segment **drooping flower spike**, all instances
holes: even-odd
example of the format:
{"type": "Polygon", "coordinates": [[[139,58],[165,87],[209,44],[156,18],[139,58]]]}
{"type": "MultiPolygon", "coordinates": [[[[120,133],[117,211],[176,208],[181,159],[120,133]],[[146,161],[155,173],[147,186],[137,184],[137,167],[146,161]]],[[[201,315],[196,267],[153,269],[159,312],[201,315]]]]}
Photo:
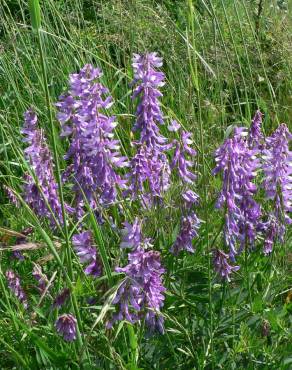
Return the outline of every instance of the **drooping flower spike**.
{"type": "Polygon", "coordinates": [[[175,152],[171,164],[171,169],[177,168],[180,177],[182,181],[189,184],[193,184],[194,180],[196,179],[196,175],[189,169],[193,167],[193,162],[187,157],[193,157],[196,155],[196,151],[190,146],[193,142],[191,139],[192,134],[183,130],[181,133],[181,142],[176,140],[172,143],[175,147],[175,152]]]}
{"type": "Polygon", "coordinates": [[[285,214],[284,216],[287,222],[290,222],[288,215],[292,210],[292,153],[289,149],[289,143],[292,139],[292,136],[285,124],[281,124],[270,137],[266,138],[267,147],[264,153],[264,163],[263,168],[265,176],[263,182],[263,186],[265,190],[267,199],[274,200],[276,203],[276,208],[280,207],[285,214]]]}

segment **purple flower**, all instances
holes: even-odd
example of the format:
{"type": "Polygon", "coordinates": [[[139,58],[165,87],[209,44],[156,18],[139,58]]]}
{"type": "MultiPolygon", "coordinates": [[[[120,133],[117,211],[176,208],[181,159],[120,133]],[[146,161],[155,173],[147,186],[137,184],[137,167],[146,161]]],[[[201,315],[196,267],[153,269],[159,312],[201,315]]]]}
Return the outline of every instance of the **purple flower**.
{"type": "MultiPolygon", "coordinates": [[[[266,198],[274,201],[276,209],[282,214],[283,221],[286,223],[291,223],[292,221],[288,216],[287,213],[292,211],[292,153],[289,149],[289,143],[292,138],[292,136],[285,124],[281,124],[273,134],[266,139],[266,148],[263,152],[263,156],[264,160],[263,169],[265,175],[263,183],[263,186],[266,193],[266,198]]],[[[279,217],[282,216],[278,214],[279,217]]]]}
{"type": "Polygon", "coordinates": [[[44,292],[48,283],[48,279],[46,275],[44,274],[43,273],[40,265],[36,264],[34,264],[33,273],[32,271],[32,276],[37,280],[38,284],[38,290],[42,293],[44,292]]]}
{"type": "Polygon", "coordinates": [[[165,154],[152,148],[148,148],[144,146],[140,146],[137,151],[130,164],[131,170],[127,176],[130,182],[129,189],[127,193],[131,194],[134,199],[139,194],[145,195],[150,189],[150,193],[153,198],[158,198],[169,188],[170,170],[168,160],[165,154]]]}
{"type": "Polygon", "coordinates": [[[73,315],[69,314],[62,314],[57,320],[55,324],[56,329],[59,335],[63,337],[65,341],[72,341],[76,339],[76,327],[77,321],[76,319],[73,315]]]}
{"type": "Polygon", "coordinates": [[[140,193],[145,204],[152,204],[160,198],[164,191],[169,188],[170,174],[169,162],[165,152],[170,146],[167,142],[166,138],[160,134],[158,124],[163,124],[163,117],[161,112],[159,99],[162,95],[158,88],[164,85],[164,74],[155,69],[162,65],[162,59],[158,57],[156,53],[150,53],[143,55],[134,55],[133,61],[134,79],[132,84],[136,86],[133,94],[133,98],[139,98],[136,114],[136,120],[133,130],[140,132],[140,140],[135,143],[137,150],[130,164],[130,171],[127,176],[129,183],[129,191],[125,194],[129,194],[135,199],[140,193]]]}
{"type": "Polygon", "coordinates": [[[135,249],[141,245],[142,240],[141,221],[136,217],[134,221],[133,225],[130,224],[126,221],[124,224],[125,228],[121,231],[123,236],[122,241],[120,245],[121,248],[130,248],[135,249]]]}
{"type": "Polygon", "coordinates": [[[255,114],[250,127],[248,135],[248,145],[250,149],[262,149],[263,147],[264,137],[261,130],[262,118],[263,114],[258,110],[255,114]]]}
{"type": "MultiPolygon", "coordinates": [[[[126,320],[132,323],[145,319],[145,322],[150,332],[157,330],[163,334],[163,318],[159,310],[163,307],[165,289],[162,282],[162,274],[166,271],[161,267],[160,253],[153,250],[146,250],[150,245],[147,239],[141,241],[141,235],[139,231],[139,236],[134,243],[127,244],[132,250],[128,255],[128,265],[123,268],[118,267],[115,271],[124,273],[126,277],[119,287],[112,303],[119,306],[118,312],[114,315],[107,325],[107,327],[111,327],[118,320],[126,320]]],[[[127,231],[127,240],[131,240],[132,235],[138,224],[141,225],[136,218],[134,226],[128,224],[127,231]]]]}
{"type": "Polygon", "coordinates": [[[230,256],[233,260],[235,255],[243,249],[249,242],[252,246],[256,237],[257,229],[261,213],[260,207],[253,198],[257,189],[253,182],[257,170],[259,166],[259,162],[255,155],[255,151],[248,148],[247,141],[242,137],[237,135],[233,138],[227,139],[221,147],[215,151],[216,168],[212,171],[215,176],[218,172],[223,172],[223,181],[222,188],[217,201],[217,207],[225,209],[225,219],[224,236],[226,245],[230,247],[230,256]],[[240,248],[238,252],[236,247],[238,241],[240,244],[240,248]]]}
{"type": "Polygon", "coordinates": [[[168,130],[172,132],[175,132],[179,130],[181,126],[176,120],[172,120],[170,125],[168,126],[168,130]]]}
{"type": "Polygon", "coordinates": [[[56,297],[54,300],[53,304],[53,308],[60,308],[67,302],[70,297],[70,289],[68,288],[64,288],[56,297]]]}
{"type": "Polygon", "coordinates": [[[191,213],[191,214],[185,217],[182,217],[181,226],[181,228],[175,242],[169,251],[175,255],[179,255],[180,251],[185,250],[191,253],[194,253],[194,251],[192,243],[193,239],[198,236],[197,230],[199,229],[200,225],[200,221],[194,212],[191,213]]]}
{"type": "MultiPolygon", "coordinates": [[[[62,222],[62,212],[58,194],[58,187],[54,177],[52,157],[45,139],[43,130],[37,128],[37,117],[33,110],[31,109],[25,113],[25,122],[21,132],[25,135],[24,141],[30,145],[24,150],[25,156],[31,167],[35,175],[35,178],[30,175],[25,175],[24,198],[26,202],[34,211],[38,216],[48,218],[53,226],[55,222],[52,212],[58,221],[62,222]]],[[[72,209],[66,205],[67,212],[72,212],[72,209]]]]}
{"type": "Polygon", "coordinates": [[[182,131],[181,139],[181,143],[175,140],[174,142],[175,148],[173,159],[171,165],[171,169],[177,167],[180,178],[185,182],[192,184],[197,177],[189,170],[193,166],[193,162],[187,156],[196,156],[196,151],[189,146],[194,142],[190,139],[192,134],[188,132],[182,131]]]}
{"type": "Polygon", "coordinates": [[[217,249],[213,251],[213,258],[214,268],[217,273],[224,279],[225,279],[230,282],[230,274],[234,271],[238,271],[240,267],[238,266],[233,266],[229,265],[228,260],[229,260],[229,256],[221,250],[217,249]]]}
{"type": "Polygon", "coordinates": [[[96,249],[93,245],[93,239],[91,231],[86,231],[79,234],[75,234],[72,239],[72,242],[77,255],[79,258],[81,263],[87,264],[84,271],[86,275],[91,275],[95,277],[101,276],[102,272],[102,267],[101,262],[96,249]]]}
{"type": "Polygon", "coordinates": [[[117,196],[117,188],[125,188],[125,181],[117,174],[116,169],[127,166],[127,159],[121,156],[119,150],[119,141],[113,138],[116,124],[114,115],[109,117],[101,112],[112,106],[112,99],[110,96],[103,98],[108,91],[98,80],[102,74],[99,69],[88,64],[83,67],[79,73],[70,75],[70,86],[68,94],[61,96],[59,102],[55,105],[59,108],[58,118],[62,126],[62,132],[61,136],[70,136],[70,146],[65,158],[72,162],[64,175],[66,182],[71,176],[75,184],[74,189],[76,193],[76,200],[78,208],[78,215],[81,216],[83,212],[84,202],[83,193],[84,193],[91,207],[95,208],[98,204],[107,205],[115,201],[117,196]]]}
{"type": "Polygon", "coordinates": [[[28,307],[28,305],[26,295],[24,291],[21,286],[20,278],[11,270],[7,270],[5,275],[7,279],[8,285],[9,288],[16,297],[23,305],[26,310],[28,307]]]}
{"type": "Polygon", "coordinates": [[[198,204],[199,200],[199,196],[193,191],[191,190],[187,190],[182,194],[182,198],[183,198],[185,202],[186,208],[191,208],[193,204],[194,205],[198,204]]]}
{"type": "Polygon", "coordinates": [[[159,128],[157,124],[163,124],[163,118],[160,106],[159,99],[163,94],[159,91],[159,87],[163,86],[165,77],[163,73],[156,70],[158,68],[162,66],[162,58],[158,57],[156,53],[151,53],[143,55],[134,54],[133,60],[134,78],[132,84],[138,84],[134,91],[133,98],[140,98],[136,113],[137,118],[134,127],[134,131],[141,131],[140,143],[145,143],[147,147],[151,147],[156,148],[161,145],[165,144],[166,140],[159,132],[159,128]]]}
{"type": "Polygon", "coordinates": [[[8,186],[4,185],[3,186],[3,187],[11,203],[15,205],[18,209],[20,206],[19,201],[16,196],[15,194],[8,186]]]}

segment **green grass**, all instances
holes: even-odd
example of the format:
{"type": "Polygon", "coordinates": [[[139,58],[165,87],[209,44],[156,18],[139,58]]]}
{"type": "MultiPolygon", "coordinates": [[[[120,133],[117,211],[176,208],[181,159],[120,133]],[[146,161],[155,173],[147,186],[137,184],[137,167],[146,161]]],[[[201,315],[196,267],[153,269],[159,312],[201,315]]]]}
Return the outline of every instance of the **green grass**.
{"type": "MultiPolygon", "coordinates": [[[[42,21],[40,34],[44,55],[43,66],[36,32],[32,31],[27,2],[22,0],[2,0],[0,8],[0,226],[19,232],[30,225],[35,229],[29,240],[43,244],[41,249],[25,252],[25,262],[12,260],[8,251],[3,250],[4,244],[13,245],[16,238],[7,238],[0,232],[0,369],[43,369],[145,369],[290,369],[292,365],[291,348],[291,298],[288,294],[291,284],[291,226],[288,231],[285,244],[276,246],[272,259],[263,256],[261,241],[247,257],[247,269],[244,268],[244,255],[239,260],[241,268],[229,284],[222,283],[212,272],[210,251],[214,247],[222,247],[222,214],[213,208],[220,181],[211,175],[214,149],[221,144],[231,125],[249,125],[253,114],[258,107],[264,114],[263,130],[268,136],[279,122],[286,122],[291,132],[292,102],[292,4],[291,0],[263,2],[263,11],[258,18],[258,1],[220,0],[181,1],[177,0],[112,0],[108,1],[86,0],[45,0],[41,1],[42,21]],[[59,128],[53,104],[67,87],[68,75],[88,62],[101,67],[104,73],[102,81],[109,89],[115,101],[112,111],[118,118],[117,134],[122,143],[122,151],[131,157],[133,153],[130,143],[135,107],[131,100],[132,52],[157,51],[164,59],[163,71],[167,78],[162,103],[167,125],[174,118],[193,133],[198,153],[196,167],[198,173],[197,190],[201,199],[198,216],[204,221],[196,241],[196,253],[174,259],[168,251],[174,240],[179,227],[180,211],[174,206],[179,204],[181,190],[175,182],[166,197],[167,208],[142,211],[137,204],[122,204],[129,222],[137,215],[146,217],[145,236],[153,238],[155,248],[161,252],[163,263],[168,271],[165,282],[167,290],[164,308],[166,335],[146,338],[143,326],[117,325],[111,332],[104,328],[111,307],[110,303],[121,277],[111,271],[126,259],[119,249],[120,235],[106,222],[100,227],[90,209],[88,225],[94,232],[97,244],[102,248],[102,259],[107,268],[106,275],[94,281],[84,276],[79,262],[71,250],[71,237],[77,225],[70,220],[67,228],[53,232],[45,221],[40,221],[25,204],[19,209],[10,204],[1,185],[7,185],[21,195],[22,176],[27,170],[20,131],[23,123],[23,113],[30,105],[35,108],[60,168],[56,167],[56,176],[66,167],[63,158],[67,144],[58,137],[59,128]],[[48,255],[56,257],[41,265],[50,278],[56,270],[57,274],[50,294],[54,296],[61,287],[70,286],[73,292],[71,305],[79,316],[79,326],[82,337],[77,344],[66,344],[56,333],[53,326],[57,315],[50,308],[50,298],[38,307],[38,296],[33,288],[32,263],[48,255]],[[30,300],[30,311],[25,312],[7,289],[5,272],[11,266],[21,277],[30,300]],[[262,337],[262,327],[265,320],[270,323],[270,337],[262,337]],[[95,304],[89,306],[86,299],[93,296],[97,299],[95,304]],[[61,243],[63,253],[55,247],[57,242],[61,243]],[[52,126],[47,105],[52,111],[52,126]]],[[[63,187],[64,199],[70,199],[70,190],[63,187]]],[[[118,216],[113,208],[104,216],[118,216]]],[[[115,221],[120,228],[124,218],[119,216],[115,221]]],[[[167,135],[167,128],[161,130],[167,135]]]]}

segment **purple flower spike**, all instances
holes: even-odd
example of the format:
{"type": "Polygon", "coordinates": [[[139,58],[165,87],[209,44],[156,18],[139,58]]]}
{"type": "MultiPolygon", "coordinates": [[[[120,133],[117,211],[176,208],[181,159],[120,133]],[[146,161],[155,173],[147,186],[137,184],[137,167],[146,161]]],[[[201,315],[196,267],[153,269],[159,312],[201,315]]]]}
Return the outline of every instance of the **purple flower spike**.
{"type": "MultiPolygon", "coordinates": [[[[34,172],[37,182],[37,184],[32,176],[28,175],[25,178],[26,182],[24,186],[24,198],[26,202],[34,211],[38,216],[48,218],[53,226],[55,222],[52,211],[58,221],[59,220],[62,224],[62,213],[61,206],[58,195],[58,186],[55,180],[53,169],[53,164],[52,157],[45,139],[43,130],[37,128],[37,117],[33,110],[31,109],[25,113],[25,122],[21,132],[25,135],[24,141],[30,145],[24,151],[26,158],[34,172]]],[[[72,212],[72,209],[66,205],[65,207],[68,212],[72,212]]]]}
{"type": "Polygon", "coordinates": [[[69,314],[62,314],[57,320],[55,324],[56,329],[59,335],[63,337],[65,341],[72,341],[76,339],[76,327],[77,321],[76,319],[73,315],[69,314]]]}
{"type": "Polygon", "coordinates": [[[164,152],[170,148],[165,137],[160,134],[158,124],[164,124],[159,99],[162,95],[159,89],[164,83],[164,74],[155,70],[162,65],[162,59],[158,57],[156,53],[151,53],[143,55],[134,55],[133,62],[134,76],[133,85],[137,85],[134,91],[133,98],[139,98],[136,114],[136,120],[133,130],[140,132],[140,138],[139,142],[134,143],[138,149],[130,164],[130,172],[127,177],[129,181],[129,189],[127,193],[134,199],[141,193],[145,206],[149,204],[151,205],[162,196],[163,192],[169,188],[170,174],[170,169],[168,159],[164,152]]]}
{"type": "Polygon", "coordinates": [[[133,60],[134,78],[133,84],[138,84],[134,91],[133,98],[140,97],[140,101],[138,105],[136,114],[137,119],[133,130],[142,132],[140,142],[155,148],[160,145],[163,145],[167,140],[159,133],[159,129],[156,123],[163,124],[163,118],[160,106],[159,99],[163,94],[159,91],[159,87],[163,86],[165,77],[163,73],[156,70],[158,68],[162,66],[162,58],[158,58],[157,53],[151,53],[143,55],[134,54],[133,60]]]}
{"type": "Polygon", "coordinates": [[[146,252],[143,248],[139,248],[128,255],[129,263],[125,268],[117,268],[116,271],[125,273],[127,277],[118,290],[115,298],[112,304],[119,304],[120,309],[118,314],[114,315],[109,325],[112,326],[115,321],[125,319],[132,323],[144,318],[147,326],[151,333],[156,330],[163,332],[163,318],[160,313],[160,310],[163,305],[165,288],[162,283],[161,276],[165,271],[161,266],[159,252],[151,250],[146,252]]]}
{"type": "Polygon", "coordinates": [[[260,207],[253,198],[257,189],[253,182],[256,172],[259,167],[259,160],[255,157],[256,152],[248,148],[247,141],[242,137],[237,134],[234,138],[228,139],[223,144],[215,153],[216,166],[212,173],[215,175],[221,171],[223,174],[223,181],[222,188],[217,201],[217,207],[226,210],[225,217],[224,237],[226,245],[230,247],[230,256],[233,261],[236,254],[246,247],[248,243],[253,245],[255,240],[259,221],[261,215],[261,211],[260,207]],[[239,251],[236,247],[238,242],[240,246],[239,251]]]}
{"type": "Polygon", "coordinates": [[[263,114],[258,110],[255,115],[253,119],[249,130],[248,139],[248,144],[250,149],[262,149],[263,147],[263,143],[264,139],[261,128],[263,114]]]}
{"type": "Polygon", "coordinates": [[[181,227],[180,231],[173,246],[171,247],[170,252],[174,254],[174,255],[178,255],[182,250],[185,250],[191,253],[194,253],[194,251],[192,243],[193,239],[198,236],[197,230],[199,229],[200,225],[200,221],[194,212],[191,213],[191,214],[187,216],[182,218],[181,227]]]}
{"type": "Polygon", "coordinates": [[[70,86],[68,94],[61,96],[59,102],[55,105],[59,108],[58,118],[62,127],[62,132],[61,136],[70,137],[70,146],[65,158],[72,162],[63,177],[66,182],[71,176],[75,184],[74,189],[76,193],[77,212],[79,217],[83,214],[84,202],[83,193],[84,193],[91,207],[95,209],[98,204],[107,205],[115,201],[117,196],[117,188],[125,189],[125,181],[117,174],[116,170],[123,167],[127,166],[127,159],[121,156],[119,150],[119,141],[113,138],[116,124],[114,115],[109,117],[101,112],[107,110],[112,104],[112,98],[103,96],[109,92],[98,80],[102,74],[100,70],[88,64],[83,67],[79,73],[70,75],[70,86]]]}
{"type": "Polygon", "coordinates": [[[134,323],[145,318],[145,322],[150,332],[157,330],[163,334],[163,318],[159,310],[163,307],[165,287],[162,282],[162,276],[165,271],[161,266],[160,253],[153,250],[146,250],[144,249],[150,247],[149,240],[143,238],[141,234],[141,223],[137,218],[133,225],[126,223],[125,235],[123,241],[123,247],[133,248],[128,255],[128,265],[123,268],[119,267],[115,271],[123,273],[127,276],[117,290],[116,295],[112,303],[118,306],[118,311],[107,324],[107,328],[111,328],[116,321],[125,320],[134,323]]]}
{"type": "Polygon", "coordinates": [[[130,183],[128,192],[133,198],[137,197],[139,193],[146,195],[148,190],[147,185],[149,186],[150,193],[153,198],[158,198],[170,187],[170,169],[168,160],[165,154],[157,150],[143,146],[139,146],[136,154],[130,163],[131,171],[128,175],[130,183]]]}
{"type": "Polygon", "coordinates": [[[264,163],[263,168],[265,175],[263,186],[265,190],[267,199],[271,199],[277,202],[277,195],[283,198],[282,199],[283,204],[279,204],[279,206],[283,212],[292,212],[292,168],[292,153],[289,149],[289,143],[292,139],[292,136],[285,124],[281,124],[272,136],[266,139],[267,147],[264,151],[264,163]]]}
{"type": "Polygon", "coordinates": [[[230,266],[228,262],[229,256],[222,251],[223,250],[214,250],[213,254],[214,260],[213,259],[214,264],[214,268],[217,273],[224,279],[226,279],[229,283],[231,273],[235,271],[238,271],[240,267],[238,266],[230,266]]]}
{"type": "Polygon", "coordinates": [[[101,262],[96,249],[93,245],[93,239],[91,231],[86,231],[79,234],[75,234],[72,239],[72,242],[77,255],[82,263],[87,265],[84,270],[85,274],[90,275],[96,277],[101,276],[102,272],[102,267],[101,262]]]}
{"type": "Polygon", "coordinates": [[[270,217],[265,229],[265,238],[264,253],[269,254],[272,250],[272,246],[276,240],[283,242],[286,229],[286,225],[292,224],[292,220],[288,214],[292,212],[292,153],[289,149],[289,143],[292,139],[292,136],[285,124],[281,124],[278,128],[272,135],[266,139],[266,147],[263,151],[263,166],[264,176],[263,187],[265,191],[267,199],[273,202],[274,208],[274,212],[270,217]]]}
{"type": "Polygon", "coordinates": [[[28,307],[28,305],[26,295],[24,291],[21,286],[20,278],[11,270],[7,270],[5,275],[6,275],[8,286],[9,288],[16,297],[23,305],[26,310],[28,307]]]}
{"type": "Polygon", "coordinates": [[[191,139],[192,134],[188,132],[182,131],[181,143],[175,140],[174,142],[175,148],[173,159],[171,165],[171,169],[177,167],[179,175],[183,182],[192,184],[196,178],[196,175],[191,172],[190,169],[193,165],[193,163],[188,157],[188,156],[192,157],[196,155],[196,151],[189,146],[194,142],[191,139]]]}

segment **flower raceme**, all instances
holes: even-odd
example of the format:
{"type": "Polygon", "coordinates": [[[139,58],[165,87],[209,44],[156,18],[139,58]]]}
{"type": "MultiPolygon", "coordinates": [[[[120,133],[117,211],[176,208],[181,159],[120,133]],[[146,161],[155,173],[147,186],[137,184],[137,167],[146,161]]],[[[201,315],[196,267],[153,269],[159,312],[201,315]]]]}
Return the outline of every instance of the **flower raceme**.
{"type": "Polygon", "coordinates": [[[23,305],[23,306],[26,310],[28,307],[28,305],[26,295],[21,285],[20,278],[11,270],[7,270],[5,275],[7,280],[8,286],[11,291],[15,296],[23,305]]]}
{"type": "Polygon", "coordinates": [[[263,152],[263,169],[264,175],[263,187],[265,191],[266,197],[269,201],[272,201],[274,210],[270,213],[268,221],[265,225],[266,235],[266,241],[264,249],[265,254],[271,253],[273,243],[278,239],[282,243],[287,225],[292,223],[292,221],[288,214],[292,212],[292,153],[289,149],[289,143],[292,139],[292,136],[285,124],[281,124],[270,137],[266,138],[266,146],[263,152]]]}
{"type": "Polygon", "coordinates": [[[112,303],[118,306],[118,311],[106,325],[110,328],[117,321],[125,319],[133,324],[139,320],[144,319],[147,326],[150,332],[157,330],[162,333],[164,331],[163,326],[163,317],[160,312],[163,305],[165,289],[162,282],[162,276],[165,271],[161,266],[160,253],[151,249],[151,246],[148,240],[143,240],[141,233],[141,223],[137,218],[133,225],[126,223],[123,232],[122,247],[128,247],[132,249],[128,256],[128,265],[122,268],[120,267],[116,268],[117,272],[125,273],[126,277],[118,288],[114,299],[112,303]]]}
{"type": "Polygon", "coordinates": [[[257,153],[248,147],[247,141],[239,135],[236,135],[232,138],[227,139],[221,147],[215,151],[215,157],[216,165],[213,171],[214,176],[222,171],[223,179],[223,184],[217,202],[217,207],[225,210],[225,217],[224,236],[225,242],[231,251],[229,253],[232,260],[248,243],[253,245],[255,240],[258,225],[261,214],[261,208],[253,198],[257,189],[253,181],[256,175],[256,172],[259,166],[259,161],[255,154],[257,153]],[[237,250],[238,242],[241,247],[237,250]]]}
{"type": "MultiPolygon", "coordinates": [[[[38,216],[48,218],[51,224],[55,226],[55,218],[62,223],[62,213],[61,206],[58,195],[58,186],[55,179],[53,171],[53,163],[51,154],[45,139],[43,130],[37,127],[37,117],[34,111],[31,109],[25,113],[25,119],[23,128],[21,132],[25,135],[24,141],[29,145],[24,151],[26,158],[34,173],[35,178],[28,173],[25,178],[24,193],[24,199],[26,202],[34,211],[38,216]]],[[[73,211],[71,207],[65,205],[66,210],[71,213],[73,211]]]]}
{"type": "Polygon", "coordinates": [[[115,201],[117,196],[117,188],[125,189],[125,182],[115,170],[127,166],[127,158],[121,156],[119,150],[119,141],[114,139],[114,130],[116,123],[114,115],[109,117],[101,112],[110,108],[113,102],[111,96],[103,97],[108,91],[99,81],[102,75],[101,70],[88,64],[83,67],[79,73],[70,75],[70,85],[68,93],[60,97],[59,101],[56,105],[59,111],[58,118],[62,128],[61,136],[70,138],[70,147],[64,159],[71,161],[71,165],[67,169],[64,179],[72,178],[76,195],[76,199],[78,214],[82,216],[84,205],[84,195],[92,208],[96,208],[97,205],[107,205],[115,201]]]}
{"type": "Polygon", "coordinates": [[[156,70],[158,68],[162,66],[162,58],[158,57],[156,53],[151,53],[143,55],[134,54],[133,60],[134,78],[132,83],[137,85],[135,89],[134,88],[133,98],[139,98],[136,114],[136,121],[133,130],[140,132],[140,142],[145,143],[147,147],[151,147],[155,149],[166,144],[166,139],[160,134],[158,124],[163,124],[164,121],[160,106],[159,98],[163,95],[158,89],[163,86],[165,77],[164,73],[156,70]]]}
{"type": "Polygon", "coordinates": [[[138,131],[140,135],[139,141],[135,143],[137,150],[130,164],[130,171],[128,175],[129,185],[129,193],[135,198],[142,193],[144,200],[147,198],[146,193],[150,193],[153,199],[161,196],[163,192],[169,188],[170,184],[170,173],[169,162],[165,152],[169,147],[167,144],[167,139],[161,135],[158,125],[164,124],[164,121],[159,100],[162,94],[158,89],[164,85],[164,74],[156,69],[162,66],[162,59],[158,57],[156,53],[151,53],[143,55],[134,55],[133,61],[134,77],[132,85],[136,85],[132,99],[138,99],[138,103],[136,113],[136,121],[132,131],[138,131]]]}
{"type": "Polygon", "coordinates": [[[193,239],[198,236],[197,230],[199,229],[200,225],[200,221],[194,212],[192,212],[187,216],[182,218],[180,231],[173,246],[171,247],[170,252],[174,254],[174,255],[178,255],[180,251],[185,250],[191,253],[194,253],[194,250],[192,244],[193,239]]]}

